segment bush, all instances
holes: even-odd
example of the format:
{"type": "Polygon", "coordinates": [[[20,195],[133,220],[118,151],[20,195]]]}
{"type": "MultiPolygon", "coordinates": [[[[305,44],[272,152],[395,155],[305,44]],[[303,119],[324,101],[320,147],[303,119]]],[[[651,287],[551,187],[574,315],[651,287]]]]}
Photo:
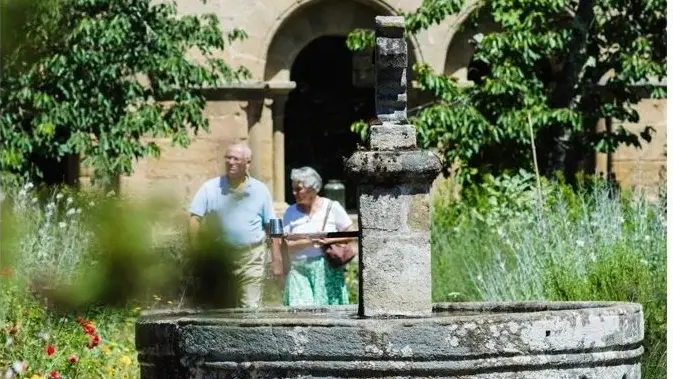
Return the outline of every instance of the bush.
{"type": "Polygon", "coordinates": [[[592,181],[576,190],[562,184],[543,183],[539,192],[533,178],[525,174],[518,175],[487,181],[483,188],[468,188],[462,200],[446,195],[451,188],[442,188],[435,197],[433,217],[433,296],[436,301],[465,300],[508,301],[531,300],[600,300],[637,302],[643,305],[646,324],[645,349],[643,372],[645,378],[663,378],[665,374],[666,334],[665,304],[666,296],[666,215],[661,203],[651,202],[640,192],[620,193],[609,183],[592,181]]]}

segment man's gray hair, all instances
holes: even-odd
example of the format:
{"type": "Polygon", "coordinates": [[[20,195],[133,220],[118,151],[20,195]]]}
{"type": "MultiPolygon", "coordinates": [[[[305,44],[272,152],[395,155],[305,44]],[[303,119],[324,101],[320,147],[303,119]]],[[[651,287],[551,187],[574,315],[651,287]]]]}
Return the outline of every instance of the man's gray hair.
{"type": "Polygon", "coordinates": [[[319,193],[322,187],[322,179],[318,172],[311,167],[305,166],[297,169],[292,169],[290,175],[290,180],[300,182],[304,185],[304,187],[312,189],[319,193]]]}

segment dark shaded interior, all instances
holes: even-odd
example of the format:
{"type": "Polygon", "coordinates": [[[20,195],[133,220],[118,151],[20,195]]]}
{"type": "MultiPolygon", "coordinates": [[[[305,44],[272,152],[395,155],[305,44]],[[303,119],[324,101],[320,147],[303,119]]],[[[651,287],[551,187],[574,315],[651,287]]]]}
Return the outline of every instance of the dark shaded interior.
{"type": "Polygon", "coordinates": [[[360,141],[358,136],[350,130],[350,126],[354,121],[372,119],[375,114],[374,91],[373,85],[357,89],[353,84],[353,53],[345,46],[346,36],[323,36],[312,41],[299,53],[291,69],[290,79],[296,82],[297,88],[290,93],[286,104],[284,126],[285,137],[286,187],[286,202],[295,203],[291,190],[290,169],[308,165],[317,170],[322,177],[325,185],[329,179],[337,179],[343,181],[346,187],[346,208],[350,211],[356,211],[356,186],[347,176],[344,170],[344,162],[355,150],[360,141]]]}

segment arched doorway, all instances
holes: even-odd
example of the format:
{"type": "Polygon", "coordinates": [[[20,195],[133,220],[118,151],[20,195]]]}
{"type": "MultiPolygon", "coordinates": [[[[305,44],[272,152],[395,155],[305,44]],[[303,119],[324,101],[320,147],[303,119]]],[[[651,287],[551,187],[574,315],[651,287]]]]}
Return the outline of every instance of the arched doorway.
{"type": "Polygon", "coordinates": [[[290,70],[290,78],[298,87],[288,95],[284,113],[285,157],[287,185],[285,193],[287,202],[294,202],[290,188],[289,177],[291,169],[306,165],[314,167],[322,176],[324,183],[332,179],[340,180],[346,184],[346,209],[351,210],[356,209],[356,186],[347,178],[343,163],[355,150],[360,138],[350,130],[350,126],[354,121],[371,119],[375,115],[374,94],[373,84],[354,83],[354,55],[345,44],[346,36],[322,36],[313,40],[299,52],[290,70]]]}
{"type": "MultiPolygon", "coordinates": [[[[355,53],[350,52],[345,45],[345,36],[356,29],[374,29],[376,16],[394,14],[395,10],[384,0],[301,0],[286,10],[284,18],[269,31],[266,47],[264,80],[276,84],[291,83],[296,87],[289,95],[279,94],[272,100],[273,144],[273,159],[266,163],[273,166],[273,195],[276,202],[293,203],[288,175],[290,169],[299,165],[311,165],[318,169],[326,182],[330,179],[346,178],[343,169],[342,155],[349,156],[359,140],[350,130],[351,121],[367,119],[374,114],[372,51],[355,53]],[[355,106],[364,99],[366,103],[355,106]]],[[[408,39],[409,68],[417,61],[423,61],[413,37],[408,39]]],[[[355,210],[355,187],[347,180],[347,208],[355,210]]],[[[269,133],[257,133],[250,138],[258,140],[260,146],[269,133]]],[[[410,111],[415,103],[415,92],[411,92],[409,101],[410,111]]]]}

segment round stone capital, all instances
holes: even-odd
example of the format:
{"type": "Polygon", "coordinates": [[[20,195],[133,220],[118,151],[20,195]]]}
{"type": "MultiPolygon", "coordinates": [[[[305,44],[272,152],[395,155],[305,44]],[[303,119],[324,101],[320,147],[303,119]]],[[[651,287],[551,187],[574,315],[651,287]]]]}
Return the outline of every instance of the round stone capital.
{"type": "Polygon", "coordinates": [[[385,184],[396,184],[408,182],[418,183],[423,182],[433,182],[441,170],[441,163],[439,157],[431,151],[417,150],[409,151],[357,151],[346,162],[346,170],[351,177],[360,183],[385,184]]]}

